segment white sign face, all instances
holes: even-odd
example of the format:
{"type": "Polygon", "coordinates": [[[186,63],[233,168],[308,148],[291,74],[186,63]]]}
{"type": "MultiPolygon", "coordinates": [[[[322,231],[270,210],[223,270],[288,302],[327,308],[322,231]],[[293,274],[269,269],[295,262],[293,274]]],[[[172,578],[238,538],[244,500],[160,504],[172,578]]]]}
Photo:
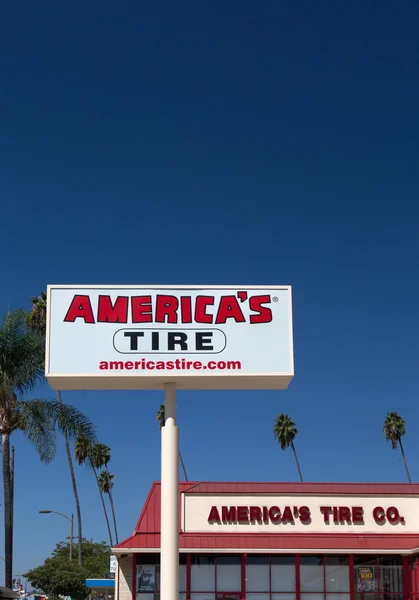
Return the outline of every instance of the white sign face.
{"type": "Polygon", "coordinates": [[[274,495],[227,495],[221,496],[194,494],[183,494],[183,532],[218,533],[368,533],[374,534],[393,533],[419,534],[419,513],[417,509],[418,497],[413,495],[396,497],[352,496],[332,496],[274,495]]]}
{"type": "Polygon", "coordinates": [[[292,332],[291,287],[189,287],[59,286],[48,286],[46,377],[53,389],[160,389],[168,382],[174,382],[179,389],[283,389],[287,387],[294,374],[292,332]]]}

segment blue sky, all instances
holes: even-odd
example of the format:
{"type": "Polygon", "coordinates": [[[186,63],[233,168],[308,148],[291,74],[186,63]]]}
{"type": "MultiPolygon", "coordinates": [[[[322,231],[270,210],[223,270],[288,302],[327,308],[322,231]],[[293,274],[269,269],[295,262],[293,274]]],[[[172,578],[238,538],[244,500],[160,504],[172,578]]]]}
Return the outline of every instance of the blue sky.
{"type": "MultiPolygon", "coordinates": [[[[418,395],[418,103],[417,3],[308,1],[224,2],[108,2],[35,2],[3,3],[0,14],[0,169],[2,284],[0,308],[30,306],[30,298],[49,283],[178,284],[291,284],[294,298],[295,377],[287,392],[183,392],[178,397],[181,445],[190,480],[297,480],[297,473],[291,452],[282,453],[273,440],[272,425],[276,413],[286,411],[296,420],[299,431],[296,446],[306,481],[406,481],[402,461],[381,436],[384,413],[396,409],[408,420],[405,448],[414,481],[419,479],[418,395]]],[[[160,436],[154,416],[163,396],[157,392],[67,392],[63,399],[83,410],[97,424],[99,437],[114,450],[110,468],[115,474],[115,498],[121,538],[131,534],[150,485],[160,474],[160,436]]],[[[32,448],[17,434],[15,438],[16,453],[15,574],[37,565],[69,531],[63,518],[36,514],[41,507],[72,513],[73,500],[62,440],[54,464],[43,467],[32,448]]],[[[106,532],[92,473],[77,467],[85,536],[105,540],[106,532]]],[[[53,395],[46,384],[38,393],[53,395]]]]}

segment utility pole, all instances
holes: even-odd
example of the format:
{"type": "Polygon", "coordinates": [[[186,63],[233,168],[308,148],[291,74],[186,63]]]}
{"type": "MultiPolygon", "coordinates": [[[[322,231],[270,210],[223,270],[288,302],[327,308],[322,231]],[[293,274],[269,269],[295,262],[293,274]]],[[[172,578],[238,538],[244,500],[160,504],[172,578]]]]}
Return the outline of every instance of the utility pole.
{"type": "Polygon", "coordinates": [[[10,467],[11,477],[11,507],[12,521],[13,523],[14,513],[14,484],[15,476],[14,478],[15,464],[15,448],[16,447],[12,446],[11,451],[10,467]]]}

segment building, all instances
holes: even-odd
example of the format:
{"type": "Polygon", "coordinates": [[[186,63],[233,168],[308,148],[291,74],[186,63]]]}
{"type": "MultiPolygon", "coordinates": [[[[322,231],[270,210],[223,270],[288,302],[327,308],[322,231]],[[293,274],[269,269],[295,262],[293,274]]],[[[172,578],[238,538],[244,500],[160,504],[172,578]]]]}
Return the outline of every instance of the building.
{"type": "MultiPolygon", "coordinates": [[[[180,600],[418,600],[419,540],[419,485],[406,484],[227,483],[181,482],[180,487],[179,542],[180,550],[180,600]]],[[[115,588],[116,600],[159,600],[160,548],[160,482],[155,482],[151,488],[133,534],[114,549],[118,559],[115,588]]]]}

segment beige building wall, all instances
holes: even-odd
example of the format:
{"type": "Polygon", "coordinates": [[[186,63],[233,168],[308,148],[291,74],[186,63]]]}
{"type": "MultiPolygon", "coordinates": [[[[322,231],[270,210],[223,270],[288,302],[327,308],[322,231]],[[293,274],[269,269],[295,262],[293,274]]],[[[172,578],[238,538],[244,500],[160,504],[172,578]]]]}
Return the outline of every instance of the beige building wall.
{"type": "Polygon", "coordinates": [[[132,563],[134,556],[130,554],[123,557],[119,557],[117,563],[117,569],[115,581],[115,600],[132,600],[132,563]]]}

